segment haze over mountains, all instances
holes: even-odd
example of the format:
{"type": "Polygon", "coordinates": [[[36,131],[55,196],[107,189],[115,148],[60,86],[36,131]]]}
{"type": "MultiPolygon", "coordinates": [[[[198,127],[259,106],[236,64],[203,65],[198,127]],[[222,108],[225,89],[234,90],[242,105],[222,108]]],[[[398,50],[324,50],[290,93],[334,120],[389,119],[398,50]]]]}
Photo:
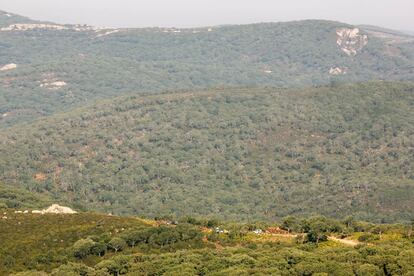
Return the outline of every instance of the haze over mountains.
{"type": "Polygon", "coordinates": [[[17,15],[0,12],[0,48],[0,78],[2,93],[0,99],[0,125],[5,126],[51,114],[100,99],[127,94],[145,94],[168,90],[242,86],[272,86],[293,87],[328,84],[332,82],[354,82],[377,79],[390,80],[413,80],[414,48],[413,37],[398,32],[372,27],[358,27],[336,22],[312,20],[287,23],[274,23],[189,29],[162,29],[158,28],[136,29],[97,29],[88,26],[64,25],[34,21],[17,15]]]}

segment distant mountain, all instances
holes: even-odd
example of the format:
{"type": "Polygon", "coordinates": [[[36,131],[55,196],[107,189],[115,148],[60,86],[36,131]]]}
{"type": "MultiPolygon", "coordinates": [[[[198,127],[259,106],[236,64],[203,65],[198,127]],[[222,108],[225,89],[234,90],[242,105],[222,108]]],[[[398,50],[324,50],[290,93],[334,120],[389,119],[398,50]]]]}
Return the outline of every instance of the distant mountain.
{"type": "Polygon", "coordinates": [[[99,211],[117,214],[136,214],[152,216],[169,215],[181,216],[190,215],[238,219],[262,219],[271,220],[290,214],[300,215],[321,214],[339,218],[349,215],[372,221],[387,221],[410,220],[414,206],[414,84],[376,82],[367,84],[321,87],[309,89],[230,89],[169,93],[146,96],[121,97],[114,100],[107,100],[30,124],[24,124],[3,130],[0,134],[0,181],[54,198],[58,201],[99,211]]]}
{"type": "Polygon", "coordinates": [[[370,25],[359,25],[358,27],[363,29],[368,32],[374,32],[381,33],[398,36],[404,37],[411,36],[409,33],[409,32],[398,30],[389,29],[387,28],[370,25]]]}
{"type": "Polygon", "coordinates": [[[333,82],[354,82],[377,79],[390,80],[414,80],[414,39],[400,33],[394,33],[365,26],[357,27],[337,22],[312,20],[283,23],[272,23],[187,29],[161,28],[127,29],[99,29],[88,26],[66,25],[35,21],[16,15],[0,11],[0,126],[6,126],[65,110],[101,99],[122,95],[138,95],[168,90],[239,86],[275,86],[292,87],[327,84],[333,82]]]}
{"type": "Polygon", "coordinates": [[[400,32],[402,32],[409,35],[414,36],[414,31],[404,30],[402,31],[400,32]]]}
{"type": "Polygon", "coordinates": [[[28,23],[26,24],[33,23],[40,23],[25,17],[3,11],[0,10],[0,27],[6,27],[12,25],[10,24],[28,23]]]}

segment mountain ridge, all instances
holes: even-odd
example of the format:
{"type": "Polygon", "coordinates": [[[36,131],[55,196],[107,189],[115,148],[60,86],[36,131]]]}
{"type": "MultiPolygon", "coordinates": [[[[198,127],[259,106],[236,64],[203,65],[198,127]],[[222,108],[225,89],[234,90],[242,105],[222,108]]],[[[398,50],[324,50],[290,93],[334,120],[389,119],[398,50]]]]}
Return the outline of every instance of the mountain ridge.
{"type": "Polygon", "coordinates": [[[308,20],[285,23],[269,23],[188,29],[162,28],[127,29],[96,29],[83,25],[55,25],[51,23],[40,22],[35,25],[20,25],[12,27],[8,23],[0,33],[0,68],[5,68],[0,73],[0,127],[9,126],[22,121],[29,121],[33,118],[51,115],[62,110],[68,110],[96,100],[127,94],[143,94],[168,90],[197,89],[220,87],[266,86],[281,87],[303,87],[328,84],[332,82],[356,82],[374,80],[413,80],[414,43],[399,39],[398,43],[367,33],[356,26],[330,21],[308,20]],[[358,47],[353,49],[354,42],[358,47]]]}
{"type": "MultiPolygon", "coordinates": [[[[25,23],[30,22],[47,23],[59,25],[64,26],[89,26],[93,28],[100,29],[122,29],[126,30],[143,29],[155,29],[159,28],[164,29],[176,29],[189,30],[196,29],[215,28],[220,27],[243,26],[249,25],[270,24],[278,24],[300,22],[311,22],[315,21],[317,22],[338,23],[344,25],[353,26],[357,25],[333,20],[323,19],[308,19],[285,21],[267,21],[250,23],[230,24],[223,24],[209,25],[193,27],[188,27],[166,26],[153,26],[131,27],[122,27],[100,26],[95,26],[87,24],[75,23],[57,23],[52,21],[46,20],[35,20],[28,17],[23,16],[13,13],[8,12],[4,10],[0,10],[0,16],[5,16],[10,18],[14,17],[18,20],[24,20],[16,23],[25,23]]],[[[364,24],[360,26],[365,26],[364,24]]]]}
{"type": "Polygon", "coordinates": [[[27,21],[34,22],[43,23],[47,23],[64,26],[88,26],[92,28],[99,29],[117,29],[128,30],[151,29],[179,29],[184,30],[203,29],[208,28],[229,27],[246,26],[250,25],[271,24],[297,23],[322,22],[340,24],[344,26],[354,27],[358,27],[362,29],[368,28],[372,28],[399,34],[413,36],[412,31],[395,29],[383,26],[368,24],[354,24],[335,20],[327,19],[320,19],[316,18],[310,19],[302,19],[283,21],[261,21],[249,23],[239,23],[219,24],[207,25],[192,27],[178,27],[173,25],[167,26],[148,26],[134,27],[130,26],[126,27],[104,26],[96,26],[88,24],[80,23],[58,23],[48,20],[39,20],[33,19],[29,17],[22,16],[16,13],[7,12],[6,10],[0,10],[0,16],[9,15],[13,17],[16,17],[23,21],[16,23],[27,23],[27,21]]]}

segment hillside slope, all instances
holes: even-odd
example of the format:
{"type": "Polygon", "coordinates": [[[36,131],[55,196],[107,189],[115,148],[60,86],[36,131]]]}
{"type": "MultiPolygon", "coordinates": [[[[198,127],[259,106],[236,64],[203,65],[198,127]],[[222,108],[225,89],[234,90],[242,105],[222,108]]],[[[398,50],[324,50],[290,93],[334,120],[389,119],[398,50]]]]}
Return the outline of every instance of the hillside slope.
{"type": "Polygon", "coordinates": [[[51,204],[52,202],[51,198],[34,193],[32,193],[22,188],[16,187],[7,186],[0,182],[0,208],[42,208],[46,206],[51,204]]]}
{"type": "Polygon", "coordinates": [[[7,68],[0,71],[0,126],[8,126],[20,121],[25,121],[100,99],[127,94],[138,94],[169,90],[230,86],[302,86],[335,82],[349,82],[378,79],[393,80],[413,80],[414,43],[404,35],[396,34],[392,41],[381,35],[381,31],[370,32],[337,22],[312,20],[284,23],[272,23],[190,29],[147,28],[143,29],[99,29],[88,26],[66,25],[32,21],[27,18],[0,12],[0,68],[7,68]]]}
{"type": "Polygon", "coordinates": [[[0,274],[18,276],[69,276],[82,275],[89,276],[144,275],[316,275],[411,275],[414,271],[414,250],[412,225],[376,225],[353,220],[337,221],[320,217],[313,217],[305,219],[285,218],[282,224],[254,223],[247,224],[223,223],[204,220],[185,219],[175,222],[173,226],[167,221],[144,220],[132,217],[121,217],[82,213],[72,215],[52,214],[45,215],[33,214],[17,214],[9,210],[0,210],[7,212],[7,219],[0,219],[0,238],[2,242],[0,249],[0,274]],[[215,228],[227,230],[221,233],[216,233],[215,228]],[[288,233],[286,227],[296,232],[288,233]],[[336,238],[346,236],[346,239],[336,238]]]}
{"type": "Polygon", "coordinates": [[[71,255],[73,245],[77,240],[96,237],[108,238],[130,228],[141,229],[150,228],[149,224],[143,220],[137,218],[127,217],[118,217],[99,214],[87,213],[81,213],[72,215],[54,214],[46,214],[42,215],[29,213],[25,214],[16,213],[11,209],[1,209],[2,215],[0,222],[0,236],[2,243],[0,250],[1,261],[0,262],[0,275],[8,275],[12,270],[43,269],[47,268],[50,269],[64,263],[76,260],[71,255]]]}
{"type": "Polygon", "coordinates": [[[13,24],[25,24],[40,23],[25,17],[11,13],[10,13],[3,11],[0,10],[0,27],[2,28],[7,27],[13,24]]]}
{"type": "Polygon", "coordinates": [[[414,85],[410,83],[377,83],[298,89],[229,89],[171,93],[142,97],[124,97],[75,110],[30,125],[24,124],[0,132],[0,180],[9,185],[23,187],[32,192],[40,192],[65,201],[82,205],[90,209],[120,214],[171,215],[198,215],[237,219],[272,219],[290,214],[322,214],[339,217],[351,214],[366,220],[410,220],[414,206],[414,159],[414,85]]]}

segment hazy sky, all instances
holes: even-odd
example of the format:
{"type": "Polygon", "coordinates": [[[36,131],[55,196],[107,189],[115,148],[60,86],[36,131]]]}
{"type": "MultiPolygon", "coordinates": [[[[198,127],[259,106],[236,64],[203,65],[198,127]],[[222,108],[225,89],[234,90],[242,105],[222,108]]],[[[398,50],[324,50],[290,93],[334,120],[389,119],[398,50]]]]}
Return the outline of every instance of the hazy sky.
{"type": "Polygon", "coordinates": [[[272,22],[305,19],[329,19],[354,24],[372,24],[397,29],[414,31],[414,0],[263,0],[0,0],[0,9],[42,20],[53,21],[59,23],[81,23],[98,26],[119,27],[172,26],[181,27],[188,27],[227,24],[240,24],[258,22],[272,22]]]}

